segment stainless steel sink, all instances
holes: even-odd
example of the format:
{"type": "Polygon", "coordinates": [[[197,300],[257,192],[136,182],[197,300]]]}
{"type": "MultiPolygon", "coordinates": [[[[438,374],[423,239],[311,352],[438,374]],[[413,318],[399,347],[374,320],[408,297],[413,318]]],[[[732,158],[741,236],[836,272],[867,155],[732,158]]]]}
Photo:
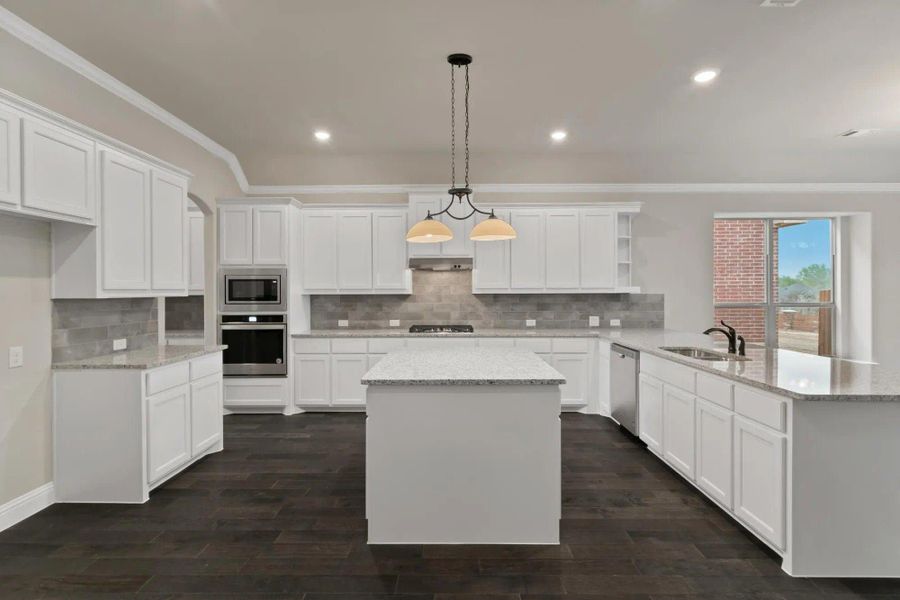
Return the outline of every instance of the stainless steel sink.
{"type": "Polygon", "coordinates": [[[750,360],[744,357],[696,347],[660,347],[660,349],[665,351],[670,352],[694,359],[704,360],[709,361],[750,360]]]}

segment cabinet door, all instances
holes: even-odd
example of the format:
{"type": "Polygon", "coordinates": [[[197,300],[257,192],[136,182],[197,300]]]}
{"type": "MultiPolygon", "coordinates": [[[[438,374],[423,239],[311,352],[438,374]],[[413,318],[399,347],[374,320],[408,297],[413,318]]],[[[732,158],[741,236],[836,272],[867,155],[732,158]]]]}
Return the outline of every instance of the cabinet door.
{"type": "Polygon", "coordinates": [[[149,290],[151,282],[150,273],[150,170],[146,164],[106,149],[103,153],[102,176],[101,220],[103,279],[103,289],[111,291],[138,290],[149,290]]]}
{"type": "Polygon", "coordinates": [[[295,355],[294,360],[294,369],[296,378],[295,385],[295,403],[300,406],[329,406],[331,402],[330,386],[331,382],[330,369],[330,355],[324,354],[307,354],[305,355],[295,355]]]}
{"type": "MultiPolygon", "coordinates": [[[[440,244],[442,256],[453,257],[472,257],[474,253],[474,242],[469,238],[475,221],[471,218],[460,221],[445,214],[440,217],[441,222],[448,226],[453,233],[453,240],[440,244]]],[[[467,214],[472,211],[465,202],[461,207],[457,202],[450,211],[458,217],[467,214]]],[[[438,211],[447,206],[451,200],[449,196],[440,198],[438,211]]]]}
{"type": "Polygon", "coordinates": [[[694,480],[695,465],[694,461],[695,445],[695,397],[688,393],[665,384],[663,390],[663,456],[666,461],[689,478],[694,480]]]}
{"type": "Polygon", "coordinates": [[[46,123],[26,118],[24,122],[23,173],[24,194],[22,201],[24,207],[81,218],[93,222],[95,217],[95,142],[72,132],[46,123]]]}
{"type": "Polygon", "coordinates": [[[191,384],[191,438],[192,456],[197,456],[214,444],[222,440],[223,422],[223,409],[222,378],[219,373],[199,380],[191,384]]]}
{"type": "Polygon", "coordinates": [[[565,407],[584,407],[588,402],[588,395],[590,376],[590,365],[589,356],[585,354],[554,354],[551,363],[566,379],[566,383],[561,386],[561,404],[565,407]]]}
{"type": "Polygon", "coordinates": [[[253,259],[252,247],[253,229],[253,212],[251,207],[229,206],[220,207],[218,212],[219,220],[219,264],[224,265],[252,265],[253,259]]]}
{"type": "Polygon", "coordinates": [[[204,257],[204,217],[202,213],[188,212],[188,234],[189,240],[188,269],[189,273],[188,288],[190,292],[203,292],[205,285],[204,272],[205,274],[204,257]]]}
{"type": "Polygon", "coordinates": [[[183,292],[187,289],[187,183],[184,179],[164,173],[153,172],[151,188],[151,281],[153,290],[183,292]]]}
{"type": "Polygon", "coordinates": [[[662,424],[662,406],[663,386],[658,380],[642,373],[639,376],[638,426],[640,439],[646,443],[650,449],[658,455],[662,454],[663,429],[662,424]]]}
{"type": "Polygon", "coordinates": [[[370,290],[372,286],[372,212],[360,211],[342,211],[338,215],[337,237],[338,259],[338,289],[343,290],[370,290]]]}
{"type": "Polygon", "coordinates": [[[517,232],[517,238],[510,241],[510,288],[515,289],[543,290],[546,284],[545,261],[544,212],[537,210],[511,210],[510,215],[510,223],[517,232]]]}
{"type": "Polygon", "coordinates": [[[303,225],[302,245],[303,249],[303,287],[307,290],[316,290],[337,291],[338,287],[337,274],[337,233],[336,216],[334,212],[307,211],[302,219],[303,225]]]}
{"type": "Polygon", "coordinates": [[[696,484],[728,509],[732,509],[732,489],[733,449],[732,445],[733,417],[732,412],[698,397],[696,403],[696,484]]]}
{"type": "MultiPolygon", "coordinates": [[[[510,286],[510,241],[474,242],[473,289],[507,290],[510,286]]],[[[495,214],[498,218],[509,221],[509,210],[496,210],[495,214]]],[[[479,214],[475,221],[479,223],[487,218],[479,214]]]]}
{"type": "Polygon", "coordinates": [[[546,213],[546,287],[555,290],[570,290],[580,288],[580,249],[579,242],[580,234],[579,213],[578,209],[550,209],[546,213]]]}
{"type": "Polygon", "coordinates": [[[284,206],[253,207],[253,264],[258,265],[286,265],[288,253],[288,207],[284,206]]]}
{"type": "Polygon", "coordinates": [[[368,370],[368,356],[361,354],[331,355],[332,401],[332,406],[365,406],[366,392],[366,386],[361,384],[362,377],[368,370]]]}
{"type": "Polygon", "coordinates": [[[20,139],[21,118],[19,114],[0,105],[0,203],[17,206],[21,203],[20,154],[21,156],[20,139]]]}
{"type": "Polygon", "coordinates": [[[786,440],[784,436],[736,415],[734,421],[734,511],[738,518],[780,549],[784,548],[785,490],[785,452],[786,440]]]}
{"type": "Polygon", "coordinates": [[[583,209],[581,217],[580,258],[581,268],[581,287],[591,289],[615,288],[617,282],[616,231],[616,213],[610,210],[600,209],[583,209]]]}
{"type": "Polygon", "coordinates": [[[149,397],[147,401],[147,444],[148,480],[151,484],[170,473],[189,460],[191,456],[190,423],[190,385],[183,385],[149,397]]]}
{"type": "MultiPolygon", "coordinates": [[[[409,228],[427,217],[429,211],[433,213],[439,211],[439,197],[433,194],[429,195],[410,195],[409,214],[409,228]]],[[[442,244],[432,243],[408,243],[408,252],[410,257],[436,257],[441,255],[441,250],[442,244]]]]}
{"type": "Polygon", "coordinates": [[[406,211],[391,212],[375,212],[373,216],[373,245],[372,252],[373,274],[373,285],[374,289],[392,290],[405,290],[407,281],[407,248],[408,244],[405,240],[407,229],[406,211]]]}

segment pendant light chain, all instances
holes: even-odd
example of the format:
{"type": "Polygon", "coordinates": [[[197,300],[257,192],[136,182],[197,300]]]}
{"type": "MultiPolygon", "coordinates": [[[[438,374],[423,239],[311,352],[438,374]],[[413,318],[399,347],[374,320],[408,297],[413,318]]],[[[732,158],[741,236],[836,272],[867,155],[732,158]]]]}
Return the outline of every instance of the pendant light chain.
{"type": "Polygon", "coordinates": [[[469,127],[470,123],[469,116],[469,91],[470,87],[469,82],[469,66],[465,65],[465,97],[464,95],[465,112],[465,187],[469,188],[469,127]]]}
{"type": "Polygon", "coordinates": [[[454,65],[450,64],[450,69],[451,109],[451,188],[455,186],[455,80],[454,65]]]}

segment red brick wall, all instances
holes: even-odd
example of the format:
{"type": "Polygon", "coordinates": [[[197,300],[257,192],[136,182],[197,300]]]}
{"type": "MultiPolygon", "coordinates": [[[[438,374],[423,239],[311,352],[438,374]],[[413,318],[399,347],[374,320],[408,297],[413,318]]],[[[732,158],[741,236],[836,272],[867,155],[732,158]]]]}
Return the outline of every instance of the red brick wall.
{"type": "MultiPolygon", "coordinates": [[[[714,300],[716,304],[734,302],[764,302],[766,281],[766,229],[764,220],[744,219],[715,219],[714,225],[714,300]]],[[[737,329],[748,342],[765,342],[765,311],[758,308],[720,308],[715,308],[715,323],[724,320],[737,329]]]]}

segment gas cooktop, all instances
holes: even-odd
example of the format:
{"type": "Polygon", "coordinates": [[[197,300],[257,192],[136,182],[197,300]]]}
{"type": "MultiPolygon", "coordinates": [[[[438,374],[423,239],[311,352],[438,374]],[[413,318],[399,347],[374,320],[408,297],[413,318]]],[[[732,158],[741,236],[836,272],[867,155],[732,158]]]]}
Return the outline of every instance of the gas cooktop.
{"type": "Polygon", "coordinates": [[[471,325],[437,325],[425,324],[423,325],[414,325],[410,326],[409,331],[411,333],[473,333],[475,328],[471,325]]]}

